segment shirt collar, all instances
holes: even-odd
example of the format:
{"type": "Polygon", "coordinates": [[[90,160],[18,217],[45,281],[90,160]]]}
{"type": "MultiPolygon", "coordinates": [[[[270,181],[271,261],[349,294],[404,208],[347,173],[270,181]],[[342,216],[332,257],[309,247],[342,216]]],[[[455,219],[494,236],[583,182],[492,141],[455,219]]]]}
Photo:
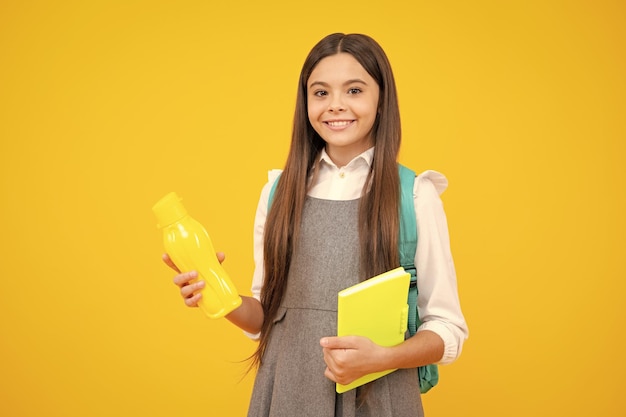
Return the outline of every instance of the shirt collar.
{"type": "MultiPolygon", "coordinates": [[[[348,168],[355,165],[361,161],[365,163],[370,168],[373,158],[375,146],[371,147],[362,153],[353,158],[344,168],[348,168]]],[[[320,152],[319,163],[325,163],[333,167],[338,168],[327,153],[324,147],[320,152]]]]}

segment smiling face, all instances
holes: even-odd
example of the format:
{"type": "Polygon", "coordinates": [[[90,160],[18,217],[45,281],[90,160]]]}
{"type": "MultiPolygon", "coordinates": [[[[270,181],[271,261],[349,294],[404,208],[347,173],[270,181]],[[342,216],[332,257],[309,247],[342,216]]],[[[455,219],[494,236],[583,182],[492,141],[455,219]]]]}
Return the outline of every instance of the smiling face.
{"type": "Polygon", "coordinates": [[[323,58],[312,71],[307,83],[308,118],[312,126],[326,143],[326,150],[331,159],[339,166],[344,166],[356,156],[373,146],[372,128],[376,120],[379,100],[379,87],[376,82],[353,56],[347,53],[340,53],[323,58]]]}

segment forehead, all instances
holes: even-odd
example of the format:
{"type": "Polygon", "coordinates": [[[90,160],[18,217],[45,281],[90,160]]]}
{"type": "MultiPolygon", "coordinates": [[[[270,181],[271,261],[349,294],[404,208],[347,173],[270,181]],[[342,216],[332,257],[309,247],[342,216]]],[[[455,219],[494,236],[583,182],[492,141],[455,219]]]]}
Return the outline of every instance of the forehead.
{"type": "Polygon", "coordinates": [[[360,79],[368,83],[376,83],[375,81],[357,60],[351,54],[345,53],[340,53],[323,58],[316,66],[307,80],[308,87],[313,83],[322,82],[327,84],[342,83],[346,82],[347,80],[360,79]]]}

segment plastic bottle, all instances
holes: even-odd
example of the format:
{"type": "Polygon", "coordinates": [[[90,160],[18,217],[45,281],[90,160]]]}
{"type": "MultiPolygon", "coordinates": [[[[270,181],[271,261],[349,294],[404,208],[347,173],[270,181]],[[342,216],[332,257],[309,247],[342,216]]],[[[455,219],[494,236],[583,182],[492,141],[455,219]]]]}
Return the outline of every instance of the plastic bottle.
{"type": "Polygon", "coordinates": [[[209,318],[218,318],[223,317],[241,305],[242,300],[229,276],[219,262],[210,238],[204,227],[189,215],[181,202],[181,198],[176,193],[171,192],[158,201],[152,208],[158,222],[158,227],[163,231],[163,240],[166,252],[175,265],[182,271],[189,271],[194,270],[198,272],[198,280],[204,280],[206,286],[201,290],[202,296],[198,305],[209,318]]]}

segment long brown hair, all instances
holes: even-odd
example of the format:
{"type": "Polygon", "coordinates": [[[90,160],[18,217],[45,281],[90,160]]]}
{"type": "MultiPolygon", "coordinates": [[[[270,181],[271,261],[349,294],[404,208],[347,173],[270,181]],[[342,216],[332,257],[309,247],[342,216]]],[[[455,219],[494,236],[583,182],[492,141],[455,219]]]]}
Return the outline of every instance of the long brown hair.
{"type": "Polygon", "coordinates": [[[305,60],[300,74],[290,149],[283,172],[280,177],[266,221],[264,239],[264,282],[261,293],[264,316],[259,345],[253,357],[253,365],[260,365],[276,315],[284,294],[294,245],[298,238],[302,212],[307,192],[308,179],[315,165],[316,160],[325,143],[309,122],[307,111],[307,82],[311,73],[318,63],[326,57],[340,53],[350,53],[376,81],[379,87],[378,115],[372,129],[375,148],[371,169],[362,193],[359,215],[359,231],[361,246],[362,280],[398,266],[398,217],[399,183],[397,160],[401,138],[400,117],[395,83],[391,67],[385,53],[378,43],[366,35],[336,33],[326,37],[315,45],[305,60]]]}

